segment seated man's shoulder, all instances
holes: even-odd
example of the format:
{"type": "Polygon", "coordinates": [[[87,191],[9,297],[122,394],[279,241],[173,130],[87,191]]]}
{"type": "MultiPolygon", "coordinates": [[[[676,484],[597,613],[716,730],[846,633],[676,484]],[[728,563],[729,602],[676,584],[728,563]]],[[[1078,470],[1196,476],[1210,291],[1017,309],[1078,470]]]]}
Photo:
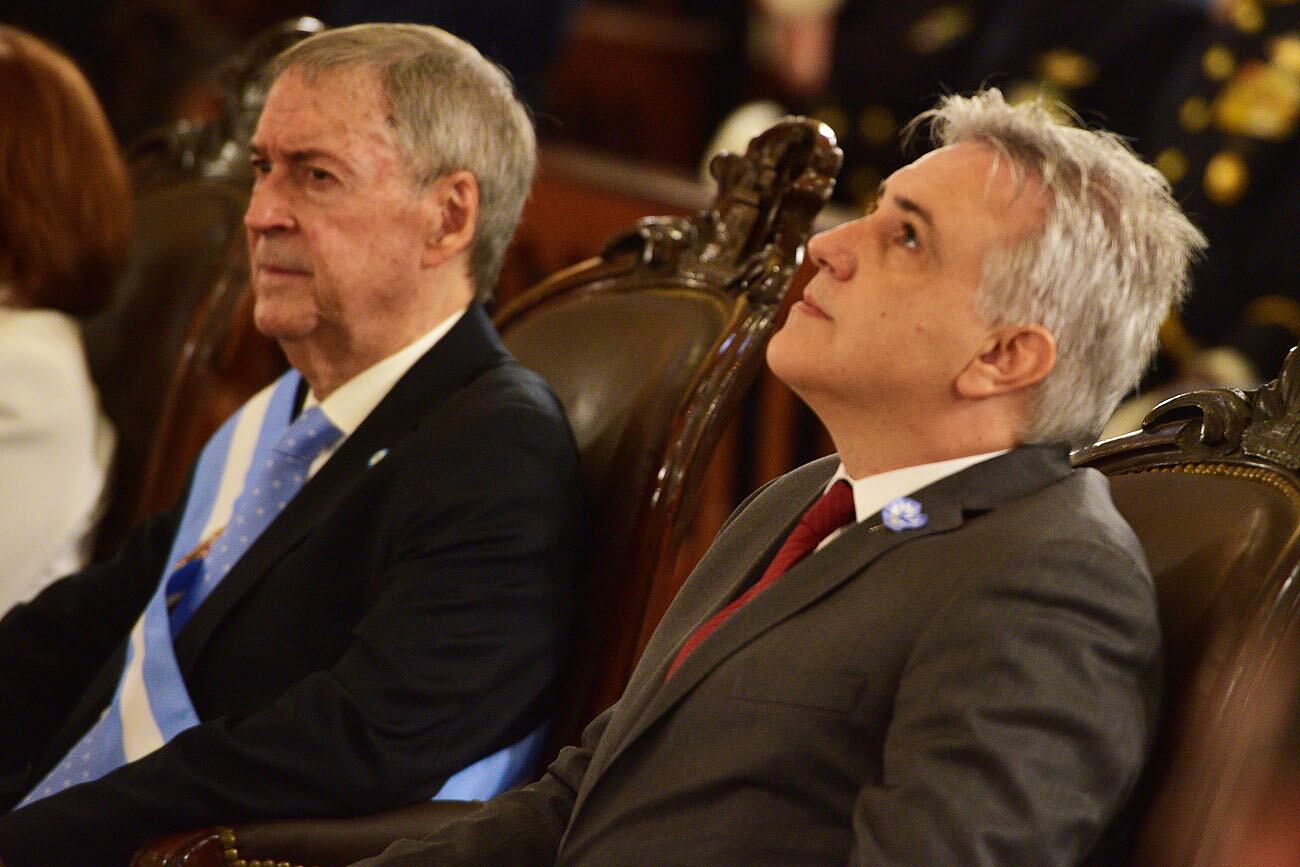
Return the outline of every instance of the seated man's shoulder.
{"type": "Polygon", "coordinates": [[[1141,545],[1131,527],[1115,505],[1112,498],[1109,480],[1097,470],[1089,468],[1075,468],[1063,479],[1032,494],[1016,505],[1030,514],[1039,515],[1039,520],[1027,522],[1024,528],[1025,538],[1034,544],[1051,544],[1066,545],[1071,543],[1113,551],[1115,555],[1137,559],[1146,568],[1141,545]]]}
{"type": "Polygon", "coordinates": [[[1107,478],[1093,469],[1075,469],[1059,480],[998,508],[987,522],[972,520],[971,549],[988,551],[989,556],[972,558],[992,565],[983,577],[1006,589],[1018,589],[1033,594],[1045,593],[1063,599],[1106,597],[1112,600],[1126,600],[1126,606],[1153,619],[1155,610],[1154,586],[1142,545],[1112,501],[1107,478]]]}
{"type": "Polygon", "coordinates": [[[551,420],[552,425],[567,430],[567,423],[562,405],[549,384],[539,373],[525,367],[512,358],[508,358],[500,363],[486,368],[467,385],[461,396],[467,410],[478,407],[479,411],[492,414],[535,416],[538,421],[551,420]]]}

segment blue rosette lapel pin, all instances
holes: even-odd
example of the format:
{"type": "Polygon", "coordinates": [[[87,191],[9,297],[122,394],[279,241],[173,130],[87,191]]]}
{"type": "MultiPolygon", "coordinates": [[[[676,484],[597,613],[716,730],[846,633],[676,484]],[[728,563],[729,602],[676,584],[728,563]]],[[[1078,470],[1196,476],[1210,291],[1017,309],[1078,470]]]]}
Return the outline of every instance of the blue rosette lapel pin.
{"type": "Polygon", "coordinates": [[[883,525],[892,531],[899,532],[915,529],[922,527],[927,523],[928,519],[922,508],[921,503],[914,499],[905,496],[896,498],[886,503],[881,512],[881,518],[883,525]]]}

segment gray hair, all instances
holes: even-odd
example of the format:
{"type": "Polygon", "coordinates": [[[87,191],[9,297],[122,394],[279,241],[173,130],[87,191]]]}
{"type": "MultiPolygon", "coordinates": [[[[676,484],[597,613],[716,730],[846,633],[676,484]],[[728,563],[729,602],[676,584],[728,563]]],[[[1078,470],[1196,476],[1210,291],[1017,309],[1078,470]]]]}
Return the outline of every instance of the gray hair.
{"type": "Polygon", "coordinates": [[[327,70],[343,67],[368,67],[378,72],[399,148],[410,161],[415,183],[422,188],[446,173],[465,169],[475,175],[479,188],[479,216],[469,256],[470,278],[480,301],[489,298],[532,183],[536,162],[536,138],[529,113],[516,95],[508,74],[485,58],[468,43],[436,27],[410,24],[363,24],[323,32],[287,48],[268,67],[265,78],[266,87],[289,68],[301,70],[309,79],[327,70]]]}
{"type": "Polygon", "coordinates": [[[936,144],[981,143],[1008,161],[1019,184],[1032,177],[1048,192],[1050,203],[1042,228],[1028,237],[986,256],[975,304],[994,323],[1040,324],[1052,332],[1057,342],[1057,364],[1036,390],[1022,439],[1027,442],[1067,441],[1080,446],[1093,441],[1121,398],[1136,385],[1157,349],[1160,322],[1190,291],[1189,266],[1207,244],[1173,199],[1167,182],[1157,170],[1141,161],[1123,140],[1107,131],[1078,128],[1058,121],[1042,104],[1008,105],[999,90],[989,89],[969,97],[947,96],[912,124],[928,123],[936,144]]]}

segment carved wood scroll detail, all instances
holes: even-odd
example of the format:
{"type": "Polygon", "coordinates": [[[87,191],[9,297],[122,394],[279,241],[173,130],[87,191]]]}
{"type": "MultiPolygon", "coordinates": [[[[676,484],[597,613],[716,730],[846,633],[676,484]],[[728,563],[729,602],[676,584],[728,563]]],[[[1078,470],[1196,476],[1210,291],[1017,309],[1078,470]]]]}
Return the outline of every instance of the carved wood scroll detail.
{"type": "Polygon", "coordinates": [[[731,275],[725,282],[732,292],[748,294],[757,304],[778,306],[799,263],[815,217],[829,198],[843,158],[832,131],[822,123],[805,118],[794,117],[783,120],[752,140],[744,156],[724,152],[713,158],[709,168],[719,187],[715,205],[692,218],[660,217],[643,219],[629,232],[612,240],[602,255],[607,261],[636,250],[641,265],[703,281],[722,273],[731,275]]]}
{"type": "Polygon", "coordinates": [[[1143,421],[1143,429],[1148,431],[1163,425],[1180,421],[1184,423],[1178,434],[1179,446],[1185,450],[1202,451],[1210,458],[1239,451],[1245,455],[1266,459],[1293,470],[1300,469],[1300,346],[1288,354],[1278,378],[1252,391],[1225,388],[1194,391],[1167,400],[1156,406],[1143,421]]]}

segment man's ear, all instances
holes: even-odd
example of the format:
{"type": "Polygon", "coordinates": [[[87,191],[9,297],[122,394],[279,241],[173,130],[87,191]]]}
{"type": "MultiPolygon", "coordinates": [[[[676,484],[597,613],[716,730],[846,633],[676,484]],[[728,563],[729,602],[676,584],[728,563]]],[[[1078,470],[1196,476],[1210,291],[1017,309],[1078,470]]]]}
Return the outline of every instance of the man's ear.
{"type": "Polygon", "coordinates": [[[468,170],[458,170],[443,175],[434,180],[424,194],[424,203],[428,217],[425,241],[421,262],[426,267],[438,266],[455,258],[469,247],[476,233],[479,210],[479,187],[476,177],[468,170]]]}
{"type": "Polygon", "coordinates": [[[1009,325],[998,328],[989,335],[977,354],[957,377],[955,384],[958,396],[969,399],[986,398],[1030,388],[1045,379],[1054,367],[1056,354],[1056,342],[1050,331],[1040,325],[1009,325]]]}

